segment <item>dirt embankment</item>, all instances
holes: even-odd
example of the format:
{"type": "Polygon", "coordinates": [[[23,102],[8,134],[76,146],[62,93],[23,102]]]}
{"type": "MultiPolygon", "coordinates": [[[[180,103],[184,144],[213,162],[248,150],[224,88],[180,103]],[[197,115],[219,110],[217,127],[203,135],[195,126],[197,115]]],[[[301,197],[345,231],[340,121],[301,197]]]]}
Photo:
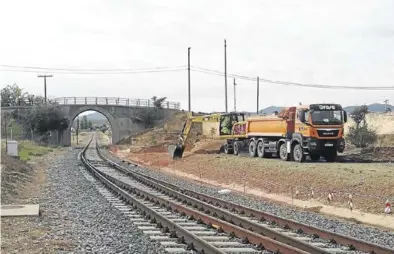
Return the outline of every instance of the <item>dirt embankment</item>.
{"type": "MultiPolygon", "coordinates": [[[[394,161],[394,143],[388,142],[392,146],[363,149],[349,149],[344,156],[340,157],[340,162],[335,163],[317,162],[309,162],[301,164],[290,162],[285,162],[278,159],[264,159],[218,154],[223,141],[218,141],[203,139],[199,136],[192,137],[191,144],[185,153],[183,159],[175,162],[168,156],[166,147],[170,144],[175,144],[177,140],[177,134],[182,128],[185,119],[179,118],[170,124],[173,126],[147,132],[135,138],[132,145],[113,147],[112,151],[120,157],[140,163],[159,170],[174,170],[184,177],[203,180],[212,181],[230,186],[244,186],[245,191],[260,190],[269,193],[275,193],[291,198],[292,196],[303,200],[318,199],[322,202],[326,202],[329,191],[334,193],[334,202],[336,206],[347,207],[350,192],[353,197],[353,207],[364,212],[383,213],[386,199],[394,199],[394,167],[392,163],[376,163],[384,161],[394,161]],[[355,161],[369,160],[371,163],[355,163],[355,161]]],[[[384,127],[392,124],[390,116],[378,126],[383,133],[378,135],[393,135],[384,127]]]]}
{"type": "Polygon", "coordinates": [[[34,172],[31,166],[19,160],[9,156],[2,152],[1,159],[1,204],[7,204],[13,202],[14,198],[19,196],[22,191],[24,190],[24,186],[29,182],[34,174],[34,172]]]}

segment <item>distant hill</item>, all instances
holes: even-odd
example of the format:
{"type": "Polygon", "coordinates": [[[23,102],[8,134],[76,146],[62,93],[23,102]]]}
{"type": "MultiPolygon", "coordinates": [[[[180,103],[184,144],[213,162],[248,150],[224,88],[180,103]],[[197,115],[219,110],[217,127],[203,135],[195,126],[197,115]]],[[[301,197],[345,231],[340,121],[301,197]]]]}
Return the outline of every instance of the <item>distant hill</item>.
{"type": "Polygon", "coordinates": [[[271,114],[275,112],[275,111],[279,112],[285,107],[272,106],[270,106],[266,108],[261,110],[260,111],[261,114],[271,114]]]}
{"type": "MultiPolygon", "coordinates": [[[[374,103],[374,104],[367,105],[369,110],[369,111],[374,112],[385,112],[385,104],[374,103]]],[[[354,109],[358,106],[348,106],[343,108],[350,113],[354,111],[354,109]]],[[[390,111],[394,111],[394,106],[390,105],[388,105],[388,109],[389,108],[392,110],[390,111]]]]}
{"type": "MultiPolygon", "coordinates": [[[[106,117],[100,113],[96,112],[93,112],[93,113],[86,115],[88,120],[92,122],[92,124],[100,125],[104,124],[108,121],[106,117]]],[[[82,120],[83,116],[79,116],[79,119],[82,120]]]]}
{"type": "MultiPolygon", "coordinates": [[[[385,110],[385,104],[374,103],[374,104],[367,105],[370,112],[384,112],[385,110]]],[[[271,114],[275,111],[276,111],[280,112],[283,108],[284,107],[274,106],[270,106],[261,110],[260,111],[261,114],[271,114]]],[[[354,109],[358,106],[348,106],[343,108],[350,113],[354,111],[354,109]]],[[[388,105],[388,109],[389,107],[394,113],[394,106],[390,105],[388,105]]]]}

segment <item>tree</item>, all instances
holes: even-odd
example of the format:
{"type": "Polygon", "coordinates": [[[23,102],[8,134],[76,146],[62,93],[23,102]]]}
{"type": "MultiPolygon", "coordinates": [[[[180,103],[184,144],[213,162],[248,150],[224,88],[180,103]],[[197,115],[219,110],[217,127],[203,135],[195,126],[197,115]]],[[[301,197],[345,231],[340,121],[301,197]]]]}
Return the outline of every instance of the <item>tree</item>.
{"type": "Polygon", "coordinates": [[[355,122],[355,126],[350,127],[348,137],[351,142],[352,143],[357,147],[362,148],[366,147],[371,144],[375,143],[377,139],[377,135],[375,131],[369,128],[366,120],[366,116],[368,113],[368,108],[366,105],[358,107],[352,112],[351,117],[355,122]]]}
{"type": "MultiPolygon", "coordinates": [[[[26,98],[28,104],[30,105],[41,104],[45,104],[45,98],[42,96],[38,96],[30,94],[28,94],[26,98]]],[[[47,99],[47,103],[51,104],[55,104],[55,102],[49,99],[47,99]]]]}
{"type": "Polygon", "coordinates": [[[54,131],[56,130],[60,132],[64,131],[70,124],[68,119],[65,114],[62,110],[59,105],[50,101],[46,104],[42,103],[33,105],[33,107],[29,110],[24,111],[18,115],[23,125],[26,130],[32,130],[36,133],[42,134],[49,131],[54,131]]]}
{"type": "Polygon", "coordinates": [[[361,122],[364,122],[365,124],[365,119],[366,115],[368,112],[368,107],[365,105],[357,107],[356,107],[353,112],[352,111],[351,117],[354,121],[356,124],[356,126],[360,126],[361,122]]]}
{"type": "Polygon", "coordinates": [[[20,106],[33,105],[29,110],[17,110],[12,113],[12,117],[20,122],[27,133],[33,131],[38,134],[45,136],[51,131],[57,131],[60,133],[67,129],[70,123],[64,112],[55,101],[49,100],[45,103],[43,96],[36,96],[23,91],[23,89],[14,84],[13,86],[9,85],[1,90],[1,107],[14,106],[20,106]]]}
{"type": "Polygon", "coordinates": [[[13,106],[22,106],[26,105],[28,95],[26,91],[25,93],[22,88],[21,88],[15,84],[13,86],[9,85],[1,90],[1,105],[2,107],[13,106]]]}
{"type": "Polygon", "coordinates": [[[93,125],[91,121],[88,121],[88,127],[87,125],[88,129],[92,129],[93,127],[93,125]]]}
{"type": "Polygon", "coordinates": [[[154,105],[155,108],[160,109],[162,108],[162,104],[167,98],[168,97],[164,97],[158,98],[157,96],[153,96],[152,98],[154,105]]]}

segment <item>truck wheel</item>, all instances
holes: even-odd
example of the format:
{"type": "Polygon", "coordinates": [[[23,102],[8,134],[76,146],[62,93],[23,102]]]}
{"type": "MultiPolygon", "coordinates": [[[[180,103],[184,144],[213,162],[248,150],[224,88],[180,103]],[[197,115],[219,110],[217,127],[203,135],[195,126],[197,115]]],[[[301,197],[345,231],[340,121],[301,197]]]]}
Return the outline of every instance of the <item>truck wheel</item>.
{"type": "Polygon", "coordinates": [[[306,157],[300,144],[296,144],[293,149],[293,157],[294,161],[299,162],[299,163],[304,162],[306,157]]]}
{"type": "Polygon", "coordinates": [[[235,141],[233,145],[234,149],[234,155],[238,155],[240,150],[240,145],[238,141],[235,141]]]}
{"type": "Polygon", "coordinates": [[[233,154],[233,149],[229,147],[230,146],[226,143],[224,146],[224,150],[225,154],[233,154]]]}
{"type": "Polygon", "coordinates": [[[257,153],[256,148],[257,148],[256,146],[256,142],[253,140],[251,140],[249,144],[249,153],[250,157],[256,157],[257,153]]]}
{"type": "Polygon", "coordinates": [[[328,151],[324,156],[324,157],[327,163],[328,162],[335,162],[337,155],[337,151],[335,150],[331,151],[328,151]]]}
{"type": "Polygon", "coordinates": [[[264,142],[263,141],[259,141],[257,145],[257,154],[259,158],[264,158],[265,156],[264,146],[264,142]]]}
{"type": "Polygon", "coordinates": [[[288,153],[287,152],[287,148],[286,143],[282,143],[280,146],[279,152],[279,156],[282,160],[287,161],[291,160],[290,159],[290,157],[288,153]]]}
{"type": "Polygon", "coordinates": [[[312,161],[318,161],[320,158],[321,157],[320,154],[310,154],[310,157],[312,161]]]}

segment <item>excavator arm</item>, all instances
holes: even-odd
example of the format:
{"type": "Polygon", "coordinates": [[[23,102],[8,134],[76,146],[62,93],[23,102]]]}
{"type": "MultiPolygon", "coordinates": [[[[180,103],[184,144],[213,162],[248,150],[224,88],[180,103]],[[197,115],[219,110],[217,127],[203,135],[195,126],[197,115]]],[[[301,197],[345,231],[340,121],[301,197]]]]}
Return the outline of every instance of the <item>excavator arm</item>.
{"type": "Polygon", "coordinates": [[[197,116],[192,113],[189,113],[188,117],[179,136],[178,142],[175,146],[173,145],[168,146],[168,151],[170,155],[173,159],[180,158],[182,158],[185,149],[185,145],[190,133],[193,123],[198,123],[203,121],[203,115],[199,115],[197,116]]]}

